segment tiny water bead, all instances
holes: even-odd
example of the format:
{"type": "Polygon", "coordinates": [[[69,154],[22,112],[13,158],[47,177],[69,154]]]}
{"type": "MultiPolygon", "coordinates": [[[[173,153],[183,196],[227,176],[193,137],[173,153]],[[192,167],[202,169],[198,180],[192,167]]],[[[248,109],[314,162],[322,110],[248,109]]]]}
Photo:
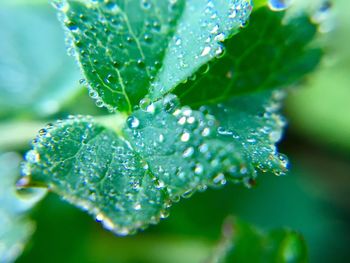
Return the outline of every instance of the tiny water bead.
{"type": "Polygon", "coordinates": [[[35,150],[31,150],[27,152],[25,156],[25,160],[31,163],[35,163],[39,161],[40,160],[40,156],[38,152],[35,150]]]}
{"type": "Polygon", "coordinates": [[[139,104],[140,109],[146,112],[150,113],[154,113],[155,109],[155,107],[152,101],[148,98],[145,98],[141,100],[139,104]]]}
{"type": "Polygon", "coordinates": [[[216,57],[220,57],[224,55],[224,48],[221,43],[245,22],[248,18],[252,10],[251,1],[243,0],[217,1],[210,0],[202,2],[192,1],[187,1],[181,17],[178,22],[176,31],[169,45],[163,61],[163,66],[151,86],[151,93],[155,97],[159,97],[173,89],[177,84],[187,82],[194,72],[203,65],[206,65],[212,59],[216,57]],[[199,15],[193,16],[194,10],[199,15]]]}
{"type": "Polygon", "coordinates": [[[293,0],[269,0],[268,3],[269,6],[271,10],[276,11],[282,11],[286,9],[291,5],[293,0]]]}
{"type": "Polygon", "coordinates": [[[184,132],[181,136],[181,141],[184,142],[188,142],[190,138],[190,133],[188,132],[184,132]]]}
{"type": "Polygon", "coordinates": [[[139,119],[138,118],[134,116],[130,116],[127,120],[128,127],[132,129],[135,129],[139,127],[140,123],[139,119]]]}

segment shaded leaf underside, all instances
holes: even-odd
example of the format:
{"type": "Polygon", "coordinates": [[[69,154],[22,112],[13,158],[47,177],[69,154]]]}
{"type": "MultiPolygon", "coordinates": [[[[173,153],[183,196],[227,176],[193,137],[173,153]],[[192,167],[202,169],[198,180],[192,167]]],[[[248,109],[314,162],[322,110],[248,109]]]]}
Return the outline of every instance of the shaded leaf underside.
{"type": "Polygon", "coordinates": [[[45,184],[74,204],[89,211],[109,229],[121,235],[132,233],[167,216],[167,209],[173,201],[178,201],[181,196],[187,197],[197,190],[204,190],[208,186],[220,186],[228,181],[250,183],[259,171],[273,171],[278,175],[286,172],[286,159],[277,153],[274,145],[280,136],[283,123],[276,113],[278,106],[278,98],[270,99],[271,93],[266,93],[233,99],[221,105],[203,107],[198,112],[186,107],[179,107],[177,97],[170,95],[144,110],[137,110],[127,121],[127,125],[119,132],[103,126],[86,117],[75,117],[57,123],[38,136],[32,150],[27,155],[25,169],[30,178],[32,184],[45,184]],[[250,106],[253,101],[255,107],[250,106]]]}
{"type": "Polygon", "coordinates": [[[317,47],[309,47],[314,38],[318,27],[311,22],[309,17],[303,13],[297,15],[287,20],[284,17],[286,12],[272,12],[268,7],[263,7],[252,13],[249,21],[249,25],[236,35],[224,42],[225,52],[223,57],[215,60],[207,66],[211,69],[205,74],[198,73],[196,78],[176,87],[175,92],[183,104],[197,106],[210,103],[217,103],[226,99],[227,97],[264,90],[286,87],[298,81],[304,76],[315,69],[321,58],[321,50],[317,47]]]}

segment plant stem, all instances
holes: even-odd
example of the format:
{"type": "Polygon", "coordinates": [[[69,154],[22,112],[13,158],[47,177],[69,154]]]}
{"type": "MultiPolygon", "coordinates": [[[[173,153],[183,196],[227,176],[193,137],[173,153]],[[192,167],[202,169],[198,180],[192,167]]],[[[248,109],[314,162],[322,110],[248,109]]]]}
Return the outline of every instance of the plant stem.
{"type": "MultiPolygon", "coordinates": [[[[14,122],[0,123],[0,150],[5,151],[22,150],[29,147],[30,143],[35,137],[40,129],[44,127],[49,122],[37,121],[16,121],[14,122]]],[[[114,130],[116,133],[120,134],[125,122],[127,116],[122,114],[110,114],[112,115],[101,116],[95,117],[94,120],[98,123],[109,128],[114,130]]]]}

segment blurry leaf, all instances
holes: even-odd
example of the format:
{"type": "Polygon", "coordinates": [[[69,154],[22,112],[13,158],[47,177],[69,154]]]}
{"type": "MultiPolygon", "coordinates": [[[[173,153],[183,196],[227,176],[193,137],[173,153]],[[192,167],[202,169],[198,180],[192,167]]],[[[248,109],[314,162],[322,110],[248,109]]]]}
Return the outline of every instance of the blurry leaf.
{"type": "Polygon", "coordinates": [[[318,17],[323,19],[321,28],[329,29],[331,25],[335,26],[332,31],[323,36],[323,40],[328,48],[324,61],[320,70],[308,80],[305,88],[299,90],[291,95],[287,104],[287,109],[291,119],[291,123],[296,132],[304,134],[313,141],[329,145],[337,149],[343,149],[349,152],[350,146],[350,106],[349,102],[350,98],[350,80],[349,76],[350,64],[350,54],[348,45],[350,33],[349,6],[349,1],[339,0],[329,9],[325,10],[323,9],[317,13],[318,17]]]}
{"type": "Polygon", "coordinates": [[[306,14],[300,14],[287,20],[284,17],[285,12],[274,12],[266,7],[257,10],[252,13],[249,21],[249,25],[238,34],[224,42],[225,48],[224,56],[220,59],[215,61],[208,66],[209,72],[178,86],[175,91],[179,96],[182,103],[192,105],[201,105],[207,103],[213,103],[223,101],[229,96],[269,89],[274,89],[288,86],[297,82],[304,76],[312,71],[319,63],[321,56],[321,50],[317,48],[310,48],[309,43],[314,40],[317,28],[310,20],[306,14]]]}
{"type": "Polygon", "coordinates": [[[98,221],[102,221],[105,227],[121,235],[129,234],[152,223],[157,223],[161,217],[166,217],[172,201],[178,201],[180,196],[188,197],[197,190],[204,190],[208,186],[220,186],[229,181],[244,181],[248,186],[259,171],[269,171],[279,175],[285,173],[287,164],[285,157],[276,153],[275,143],[279,140],[283,123],[277,114],[278,106],[278,98],[271,99],[271,93],[263,93],[233,99],[219,106],[202,107],[201,111],[194,111],[187,107],[179,108],[177,100],[172,94],[153,104],[149,104],[137,111],[127,119],[127,126],[121,130],[112,119],[104,126],[95,122],[90,118],[76,117],[55,124],[41,131],[31,151],[27,152],[24,173],[31,177],[29,185],[44,184],[72,203],[86,210],[95,216],[98,221]]]}
{"type": "Polygon", "coordinates": [[[54,13],[47,3],[32,5],[26,1],[23,5],[13,5],[10,3],[0,3],[0,114],[0,118],[8,118],[10,114],[14,114],[19,113],[27,115],[33,114],[38,115],[46,115],[54,113],[58,110],[61,102],[77,89],[79,76],[77,68],[74,64],[66,55],[64,44],[63,35],[54,13]]]}
{"type": "Polygon", "coordinates": [[[221,242],[218,247],[215,254],[210,262],[214,263],[229,263],[233,262],[248,263],[252,262],[257,263],[269,263],[273,262],[284,263],[304,263],[308,262],[306,245],[301,235],[291,230],[283,229],[274,230],[267,232],[263,232],[250,225],[239,220],[228,220],[223,227],[223,236],[221,242]]]}
{"type": "Polygon", "coordinates": [[[107,1],[77,1],[63,0],[56,3],[66,27],[68,40],[88,82],[91,97],[97,99],[97,104],[115,110],[130,112],[148,92],[153,99],[158,99],[171,91],[175,86],[189,77],[203,64],[207,62],[222,52],[220,41],[235,33],[241,24],[245,22],[250,12],[249,1],[245,0],[224,1],[218,0],[208,2],[203,0],[175,1],[142,1],[136,0],[124,2],[115,0],[107,1]]]}
{"type": "Polygon", "coordinates": [[[268,2],[268,1],[269,0],[253,0],[252,3],[253,1],[253,5],[254,9],[261,8],[259,7],[266,6],[268,2]]]}
{"type": "Polygon", "coordinates": [[[18,175],[20,158],[14,153],[0,154],[0,262],[13,262],[22,251],[27,240],[32,233],[34,229],[33,223],[23,216],[24,212],[33,206],[36,202],[42,198],[46,191],[47,190],[31,190],[34,192],[26,195],[17,193],[15,187],[15,182],[18,175]]]}

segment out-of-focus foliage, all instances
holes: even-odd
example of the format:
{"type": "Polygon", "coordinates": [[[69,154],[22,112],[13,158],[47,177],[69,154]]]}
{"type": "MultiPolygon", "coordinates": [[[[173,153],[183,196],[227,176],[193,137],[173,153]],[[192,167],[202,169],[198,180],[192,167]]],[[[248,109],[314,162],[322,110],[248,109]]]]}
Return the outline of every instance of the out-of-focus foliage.
{"type": "Polygon", "coordinates": [[[306,87],[298,90],[289,98],[287,110],[291,118],[291,122],[294,128],[300,133],[304,133],[310,137],[310,140],[321,143],[327,144],[347,150],[350,148],[350,79],[349,75],[350,69],[350,50],[348,46],[350,35],[349,2],[345,0],[336,0],[330,9],[323,13],[316,13],[314,18],[322,21],[320,29],[324,31],[332,30],[324,35],[322,39],[327,48],[327,52],[320,69],[313,75],[308,80],[306,87]]]}
{"type": "Polygon", "coordinates": [[[240,220],[228,218],[223,226],[222,234],[222,238],[213,256],[209,261],[213,263],[229,263],[233,262],[248,263],[254,262],[258,263],[273,262],[304,263],[308,262],[307,249],[305,242],[301,235],[294,231],[287,229],[275,229],[268,232],[264,232],[240,220]]]}
{"type": "MultiPolygon", "coordinates": [[[[117,237],[106,231],[88,216],[51,194],[31,214],[38,228],[18,262],[107,262],[130,263],[204,263],[216,248],[223,219],[228,215],[232,214],[258,226],[266,233],[274,228],[289,227],[303,234],[309,250],[310,262],[321,263],[336,262],[347,263],[349,258],[348,245],[350,241],[350,201],[348,193],[350,163],[349,156],[349,75],[350,52],[347,47],[349,35],[349,2],[344,0],[334,0],[329,12],[314,13],[313,22],[332,17],[331,23],[322,23],[319,31],[326,32],[333,26],[333,30],[324,35],[319,41],[326,45],[326,55],[319,73],[308,78],[303,88],[293,93],[293,97],[289,99],[287,111],[291,118],[286,144],[282,146],[282,151],[291,156],[292,171],[286,178],[261,176],[253,190],[232,186],[217,190],[208,190],[173,206],[170,219],[135,236],[123,238],[117,237]],[[330,155],[325,145],[336,146],[330,155]],[[342,158],[335,154],[340,147],[343,152],[342,158]]],[[[0,86],[0,126],[7,129],[4,137],[4,129],[0,129],[0,146],[12,147],[22,153],[28,150],[31,134],[42,127],[40,118],[50,116],[65,118],[69,113],[80,114],[103,113],[90,101],[85,90],[80,90],[76,97],[72,97],[64,103],[59,91],[67,91],[71,94],[75,93],[79,76],[69,79],[58,77],[71,67],[56,71],[58,75],[46,78],[45,73],[49,74],[52,63],[45,58],[52,45],[61,51],[49,56],[58,63],[65,60],[74,68],[73,62],[65,55],[63,36],[54,12],[47,4],[47,0],[0,0],[0,13],[15,14],[10,24],[7,15],[1,16],[0,33],[7,32],[2,26],[9,25],[12,29],[27,28],[20,37],[15,34],[17,40],[40,34],[42,43],[27,46],[25,41],[14,41],[13,47],[20,47],[15,53],[6,42],[9,38],[7,33],[5,38],[1,35],[0,47],[7,47],[0,52],[0,64],[21,49],[29,55],[42,56],[48,67],[26,61],[22,66],[39,77],[28,76],[36,80],[41,79],[51,85],[23,87],[29,93],[19,97],[14,90],[3,89],[8,81],[8,68],[0,74],[0,80],[4,75],[4,82],[0,86]],[[39,118],[39,122],[29,123],[20,122],[23,117],[30,119],[39,118]],[[42,90],[42,96],[32,92],[32,88],[37,91],[42,90]],[[42,32],[42,28],[50,28],[54,30],[42,32]],[[64,81],[71,81],[71,85],[63,85],[64,81]],[[62,84],[62,90],[55,83],[62,84]],[[59,104],[51,103],[53,98],[59,104]],[[43,25],[36,21],[46,21],[43,25]]],[[[16,206],[18,194],[3,194],[9,192],[14,193],[13,182],[7,188],[0,177],[0,262],[13,260],[23,248],[23,243],[32,232],[33,222],[16,206]],[[11,221],[3,214],[6,209],[6,215],[11,214],[11,221]],[[16,228],[9,234],[12,224],[16,228]]],[[[1,156],[0,176],[11,171],[11,179],[18,176],[18,154],[7,153],[1,156]]],[[[295,0],[293,11],[300,4],[315,7],[320,0],[307,1],[295,0]]],[[[267,0],[254,0],[255,9],[266,4],[267,0]]]]}
{"type": "Polygon", "coordinates": [[[0,112],[0,118],[7,119],[13,115],[20,115],[29,118],[36,116],[44,116],[56,113],[59,109],[63,101],[68,99],[77,90],[79,77],[78,68],[70,58],[66,55],[66,51],[64,45],[64,35],[60,26],[59,22],[54,19],[55,15],[54,11],[46,2],[38,3],[24,2],[21,4],[16,4],[9,1],[2,1],[0,5],[0,112]]]}
{"type": "Polygon", "coordinates": [[[39,200],[42,198],[46,191],[47,190],[32,190],[26,193],[19,193],[16,191],[15,182],[19,175],[19,163],[21,159],[20,156],[14,153],[0,153],[0,235],[0,262],[13,262],[22,251],[27,240],[34,230],[34,224],[23,214],[29,209],[39,200]]]}

